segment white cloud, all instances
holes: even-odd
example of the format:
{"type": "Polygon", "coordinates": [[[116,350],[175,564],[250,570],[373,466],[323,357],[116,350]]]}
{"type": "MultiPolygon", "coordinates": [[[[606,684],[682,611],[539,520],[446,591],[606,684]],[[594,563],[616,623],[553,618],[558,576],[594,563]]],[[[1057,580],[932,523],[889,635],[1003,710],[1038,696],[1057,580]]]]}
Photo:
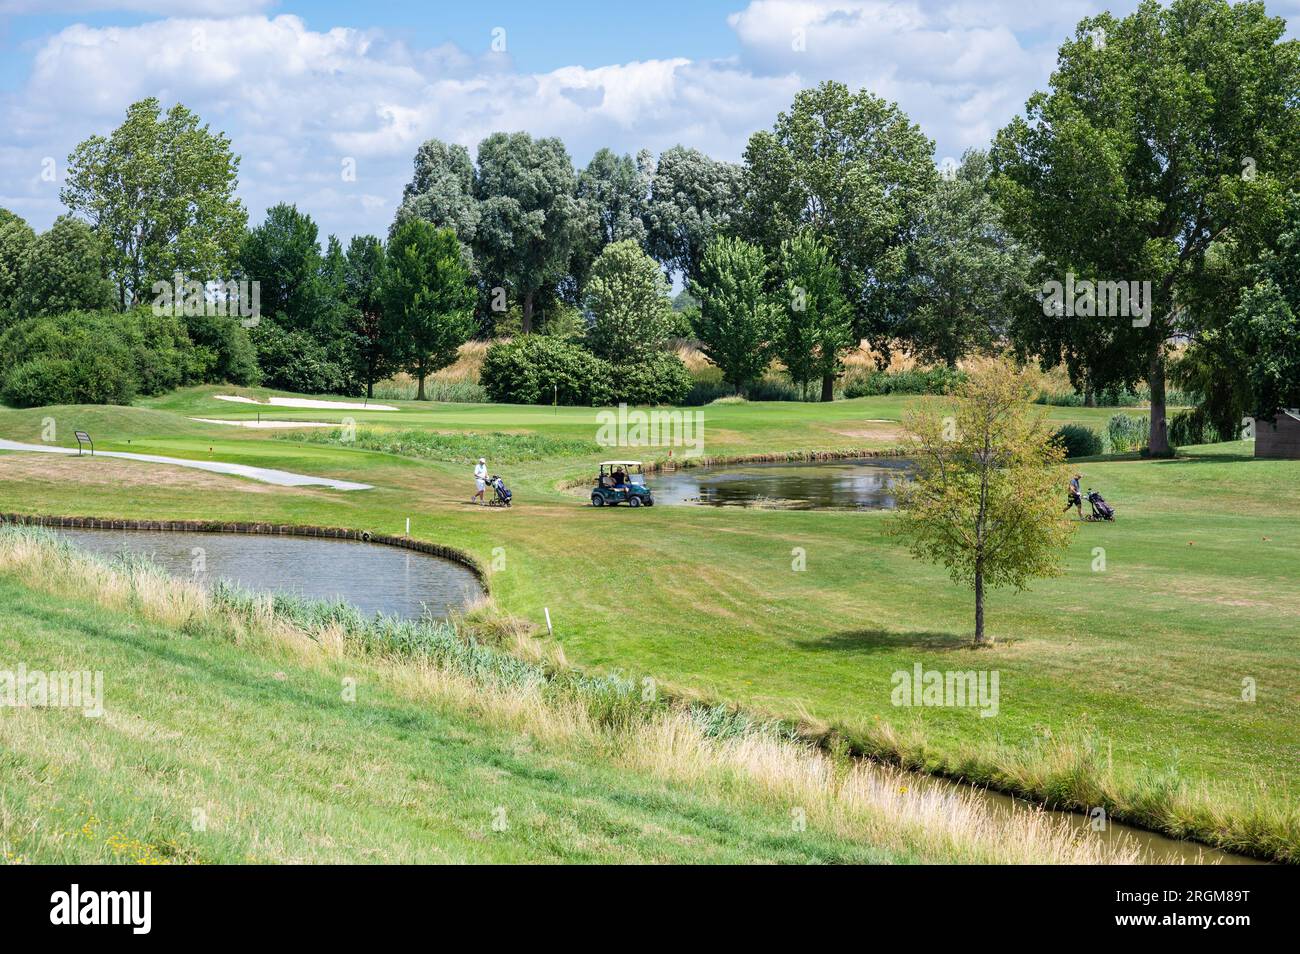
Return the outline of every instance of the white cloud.
{"type": "Polygon", "coordinates": [[[1054,58],[1055,46],[1077,20],[1075,11],[1056,21],[1043,12],[1052,6],[1040,3],[1037,13],[1006,3],[925,3],[915,0],[757,0],[728,19],[742,45],[741,62],[757,75],[787,73],[798,76],[802,86],[833,78],[898,102],[937,143],[940,155],[959,155],[965,148],[986,144],[996,130],[1021,109],[1028,93],[1045,81],[1054,58]],[[1055,24],[1051,43],[1028,43],[1017,33],[1028,24],[1038,28],[1050,22],[1055,24]]]}
{"type": "MultiPolygon", "coordinates": [[[[417,49],[378,30],[310,29],[297,16],[178,16],[125,27],[69,26],[41,42],[24,88],[0,98],[0,182],[6,183],[0,201],[44,228],[60,211],[57,185],[42,178],[42,159],[53,156],[60,166],[77,141],[117,126],[129,104],[146,96],[185,103],[215,129],[225,131],[242,157],[241,192],[255,221],[276,201],[294,201],[316,218],[325,233],[383,232],[388,225],[418,144],[431,135],[471,147],[495,129],[561,136],[579,164],[603,145],[630,152],[643,147],[658,151],[681,142],[736,161],[753,130],[769,127],[799,89],[832,77],[898,102],[936,142],[940,158],[986,142],[1049,77],[1057,45],[1094,4],[1079,0],[1029,6],[1007,0],[755,0],[727,19],[739,42],[739,55],[725,60],[660,59],[532,73],[517,70],[507,54],[473,55],[449,43],[417,49]],[[345,159],[355,160],[356,181],[344,180],[341,170],[345,159]]],[[[254,0],[229,6],[193,0],[179,8],[226,13],[265,5],[254,0]]],[[[140,0],[104,6],[147,8],[162,5],[140,0]]]]}
{"type": "Polygon", "coordinates": [[[579,163],[604,144],[630,152],[644,146],[658,151],[682,141],[737,160],[750,131],[768,124],[798,88],[794,77],[756,77],[734,65],[669,59],[523,74],[501,55],[474,57],[450,45],[417,51],[380,33],[341,28],[314,32],[295,16],[250,16],[222,19],[174,18],[125,27],[71,26],[48,38],[39,48],[25,89],[0,103],[14,146],[0,152],[0,174],[17,185],[3,201],[42,228],[58,214],[57,185],[39,178],[41,158],[55,156],[61,165],[74,144],[92,133],[107,133],[119,122],[130,102],[157,95],[165,106],[180,100],[230,137],[241,162],[241,192],[255,220],[274,202],[291,200],[310,212],[328,233],[384,232],[390,220],[418,144],[433,135],[471,147],[492,131],[522,129],[562,137],[579,163]],[[340,170],[345,159],[355,160],[356,181],[345,181],[340,170]]]}

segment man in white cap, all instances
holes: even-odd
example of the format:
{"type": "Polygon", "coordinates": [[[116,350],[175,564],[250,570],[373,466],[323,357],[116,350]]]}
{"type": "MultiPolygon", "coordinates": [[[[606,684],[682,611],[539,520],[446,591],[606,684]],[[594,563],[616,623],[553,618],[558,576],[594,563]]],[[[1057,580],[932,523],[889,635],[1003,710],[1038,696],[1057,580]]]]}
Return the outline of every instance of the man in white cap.
{"type": "Polygon", "coordinates": [[[481,504],[485,504],[485,498],[486,480],[488,475],[488,471],[486,465],[486,459],[481,457],[474,469],[476,492],[472,501],[476,501],[481,504]]]}

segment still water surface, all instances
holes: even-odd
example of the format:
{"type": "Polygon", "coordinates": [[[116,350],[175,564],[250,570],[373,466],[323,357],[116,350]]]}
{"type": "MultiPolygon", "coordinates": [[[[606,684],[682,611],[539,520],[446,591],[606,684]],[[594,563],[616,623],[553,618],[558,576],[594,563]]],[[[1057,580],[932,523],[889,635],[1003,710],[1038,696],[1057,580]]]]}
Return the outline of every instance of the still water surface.
{"type": "Polygon", "coordinates": [[[657,503],[717,506],[763,506],[784,509],[813,510],[862,510],[895,509],[892,482],[905,477],[910,462],[900,458],[872,458],[868,459],[816,462],[739,464],[692,468],[654,475],[648,478],[657,503]]]}
{"type": "Polygon", "coordinates": [[[368,615],[380,613],[414,619],[425,615],[442,619],[482,593],[477,577],[467,568],[448,559],[398,547],[356,541],[263,534],[234,534],[169,531],[63,529],[58,532],[76,546],[101,555],[111,556],[124,551],[149,557],[173,575],[209,584],[222,577],[254,592],[280,592],[317,600],[344,600],[368,615]]]}

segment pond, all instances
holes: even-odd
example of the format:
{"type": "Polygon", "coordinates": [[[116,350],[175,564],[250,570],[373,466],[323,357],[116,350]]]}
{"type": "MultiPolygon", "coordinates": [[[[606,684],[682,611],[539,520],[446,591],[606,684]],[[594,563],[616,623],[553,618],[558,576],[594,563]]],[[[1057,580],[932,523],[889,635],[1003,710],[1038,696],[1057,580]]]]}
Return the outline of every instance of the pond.
{"type": "Polygon", "coordinates": [[[870,510],[895,509],[892,482],[904,476],[910,464],[902,458],[871,458],[833,461],[742,464],[689,468],[653,475],[649,479],[657,503],[720,506],[764,507],[799,510],[870,510]]]}
{"type": "Polygon", "coordinates": [[[309,599],[347,601],[369,616],[378,612],[414,620],[426,616],[440,619],[465,606],[483,592],[474,572],[452,560],[399,547],[355,541],[282,535],[130,530],[60,529],[60,535],[82,549],[108,557],[123,552],[149,557],[174,576],[198,580],[207,585],[223,577],[251,591],[292,594],[309,599]]]}

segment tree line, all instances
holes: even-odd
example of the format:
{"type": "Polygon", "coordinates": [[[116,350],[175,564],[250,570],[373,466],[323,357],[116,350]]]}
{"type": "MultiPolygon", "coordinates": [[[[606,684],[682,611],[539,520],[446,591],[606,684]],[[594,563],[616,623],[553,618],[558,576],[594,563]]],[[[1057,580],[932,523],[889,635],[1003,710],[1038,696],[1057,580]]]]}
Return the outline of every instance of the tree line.
{"type": "Polygon", "coordinates": [[[260,282],[264,320],[248,331],[265,382],[298,390],[361,391],[398,369],[422,379],[446,363],[465,339],[548,334],[625,370],[675,336],[696,337],[732,388],[742,392],[776,359],[799,386],[814,385],[830,400],[844,351],[866,340],[884,361],[895,349],[950,368],[971,354],[1004,351],[1064,369],[1086,398],[1146,382],[1152,395],[1150,450],[1168,452],[1164,399],[1168,379],[1201,396],[1201,412],[1223,430],[1300,402],[1294,260],[1300,211],[1300,53],[1262,5],[1211,0],[1145,1],[1129,17],[1086,17],[1060,47],[1051,82],[996,134],[990,148],[938,169],[932,140],[895,104],[831,81],[800,92],[772,126],[751,136],[740,163],[720,162],[686,146],[632,156],[601,149],[579,170],[560,139],[494,132],[474,151],[433,139],[421,146],[388,235],[321,242],[308,214],[278,205],[252,230],[236,193],[239,161],[228,141],[179,104],[164,114],[154,99],[135,104],[117,131],[85,140],[71,155],[62,198],[71,212],[40,237],[9,214],[0,223],[0,323],[76,309],[139,309],[160,279],[244,277],[260,282]],[[1101,288],[1150,288],[1139,316],[1116,312],[1101,288]],[[666,282],[675,279],[686,288],[684,312],[665,308],[666,282]],[[1050,286],[1077,292],[1065,309],[1044,299],[1050,286]]]}

